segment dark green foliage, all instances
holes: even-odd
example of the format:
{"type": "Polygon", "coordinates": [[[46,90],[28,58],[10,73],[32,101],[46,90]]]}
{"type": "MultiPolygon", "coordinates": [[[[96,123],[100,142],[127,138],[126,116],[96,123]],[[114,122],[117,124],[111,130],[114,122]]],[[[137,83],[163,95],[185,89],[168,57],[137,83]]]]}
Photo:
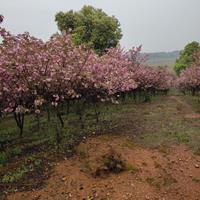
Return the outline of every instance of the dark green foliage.
{"type": "Polygon", "coordinates": [[[20,156],[22,153],[22,149],[19,147],[14,147],[16,148],[12,149],[11,156],[20,156]]]}
{"type": "Polygon", "coordinates": [[[0,153],[0,165],[2,165],[6,164],[6,163],[8,159],[6,152],[2,151],[0,153]]]}
{"type": "Polygon", "coordinates": [[[180,74],[181,71],[185,69],[191,65],[195,58],[194,57],[194,53],[200,50],[200,46],[198,42],[194,41],[186,45],[183,51],[181,51],[180,56],[176,61],[176,63],[174,69],[177,74],[180,74]]]}
{"type": "Polygon", "coordinates": [[[104,12],[100,9],[96,9],[91,6],[84,6],[80,11],[76,12],[72,10],[66,13],[62,12],[57,13],[55,17],[55,21],[57,22],[58,27],[60,31],[66,31],[71,33],[72,39],[76,45],[84,44],[95,49],[97,53],[102,54],[108,48],[117,46],[122,36],[119,22],[114,16],[110,17],[104,12]]]}

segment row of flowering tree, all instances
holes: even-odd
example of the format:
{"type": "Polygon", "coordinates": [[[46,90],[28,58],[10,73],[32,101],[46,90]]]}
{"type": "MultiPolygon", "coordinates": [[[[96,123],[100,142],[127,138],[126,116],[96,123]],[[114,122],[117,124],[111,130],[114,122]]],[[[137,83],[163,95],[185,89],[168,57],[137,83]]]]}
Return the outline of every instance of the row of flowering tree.
{"type": "MultiPolygon", "coordinates": [[[[64,126],[64,121],[62,118],[62,110],[67,104],[69,107],[71,102],[79,102],[78,112],[81,118],[85,103],[92,103],[95,107],[100,102],[104,102],[109,101],[113,103],[117,103],[121,94],[134,93],[142,91],[155,93],[157,91],[168,91],[172,84],[173,77],[164,70],[152,68],[141,64],[141,59],[139,55],[141,47],[133,49],[127,52],[119,47],[110,49],[102,56],[97,55],[94,51],[83,46],[75,46],[71,40],[70,36],[65,33],[54,35],[46,42],[31,36],[27,33],[17,35],[13,35],[4,28],[0,28],[1,41],[0,46],[0,109],[1,115],[9,114],[13,114],[21,135],[23,134],[24,118],[27,113],[35,113],[39,118],[40,112],[46,109],[47,111],[51,110],[55,113],[59,126],[64,126]]],[[[57,126],[57,139],[59,142],[59,129],[57,126]]],[[[98,112],[96,112],[97,120],[98,122],[98,112]]]]}
{"type": "Polygon", "coordinates": [[[185,92],[189,91],[192,95],[194,95],[198,92],[200,91],[200,52],[196,52],[194,56],[194,62],[187,68],[183,71],[182,72],[177,80],[177,85],[180,89],[181,91],[185,92]]]}

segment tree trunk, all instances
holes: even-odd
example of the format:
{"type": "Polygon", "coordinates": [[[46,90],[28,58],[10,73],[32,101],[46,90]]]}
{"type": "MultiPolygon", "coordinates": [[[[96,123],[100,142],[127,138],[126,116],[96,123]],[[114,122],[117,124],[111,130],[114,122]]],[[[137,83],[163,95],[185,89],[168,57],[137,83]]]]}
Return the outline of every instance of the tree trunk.
{"type": "Polygon", "coordinates": [[[85,102],[78,102],[77,109],[77,113],[79,117],[79,120],[81,125],[81,129],[82,129],[86,128],[84,126],[83,114],[84,116],[83,112],[84,113],[85,106],[85,102]]]}
{"type": "Polygon", "coordinates": [[[59,120],[58,115],[56,115],[56,144],[58,152],[60,149],[61,139],[62,141],[61,135],[61,131],[62,127],[60,126],[59,125],[60,118],[59,120]]]}
{"type": "Polygon", "coordinates": [[[52,121],[51,120],[51,117],[50,110],[47,106],[47,112],[48,122],[52,121]]]}
{"type": "Polygon", "coordinates": [[[24,136],[23,135],[24,121],[24,114],[22,113],[23,114],[19,113],[15,113],[14,111],[14,117],[17,125],[20,130],[20,137],[24,136]]]}
{"type": "Polygon", "coordinates": [[[37,124],[37,128],[39,132],[40,130],[40,118],[39,114],[36,114],[37,124]]]}
{"type": "Polygon", "coordinates": [[[96,123],[97,125],[99,123],[99,119],[100,111],[98,111],[98,106],[95,102],[94,105],[95,113],[96,123]]]}
{"type": "Polygon", "coordinates": [[[195,89],[192,89],[192,96],[195,96],[196,92],[195,89]]]}
{"type": "Polygon", "coordinates": [[[64,122],[62,118],[62,116],[60,112],[59,113],[58,111],[57,116],[61,124],[62,128],[64,127],[64,122]]]}

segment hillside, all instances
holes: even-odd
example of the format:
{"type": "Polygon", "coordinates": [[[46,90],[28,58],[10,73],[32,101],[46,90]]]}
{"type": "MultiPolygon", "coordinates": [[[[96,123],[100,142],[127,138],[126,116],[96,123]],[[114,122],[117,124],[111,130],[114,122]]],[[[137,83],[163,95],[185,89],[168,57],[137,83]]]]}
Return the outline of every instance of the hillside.
{"type": "Polygon", "coordinates": [[[147,53],[142,53],[142,55],[148,56],[147,64],[151,65],[152,66],[170,66],[168,67],[172,68],[174,64],[180,53],[180,51],[173,51],[171,52],[163,52],[147,53]]]}

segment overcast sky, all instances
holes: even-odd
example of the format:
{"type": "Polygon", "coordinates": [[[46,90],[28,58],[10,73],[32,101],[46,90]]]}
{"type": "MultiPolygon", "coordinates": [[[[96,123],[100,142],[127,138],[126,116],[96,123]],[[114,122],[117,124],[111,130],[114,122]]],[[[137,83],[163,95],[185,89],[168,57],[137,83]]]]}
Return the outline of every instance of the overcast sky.
{"type": "Polygon", "coordinates": [[[195,40],[200,42],[200,0],[0,0],[0,14],[4,15],[5,19],[3,26],[15,33],[20,33],[26,31],[30,32],[33,35],[46,40],[54,33],[58,30],[54,18],[55,14],[60,11],[67,11],[71,9],[80,10],[85,5],[91,5],[97,8],[102,8],[107,14],[116,16],[120,21],[123,33],[123,37],[121,41],[121,46],[128,48],[142,44],[144,52],[169,51],[182,49],[188,42],[195,40]]]}

